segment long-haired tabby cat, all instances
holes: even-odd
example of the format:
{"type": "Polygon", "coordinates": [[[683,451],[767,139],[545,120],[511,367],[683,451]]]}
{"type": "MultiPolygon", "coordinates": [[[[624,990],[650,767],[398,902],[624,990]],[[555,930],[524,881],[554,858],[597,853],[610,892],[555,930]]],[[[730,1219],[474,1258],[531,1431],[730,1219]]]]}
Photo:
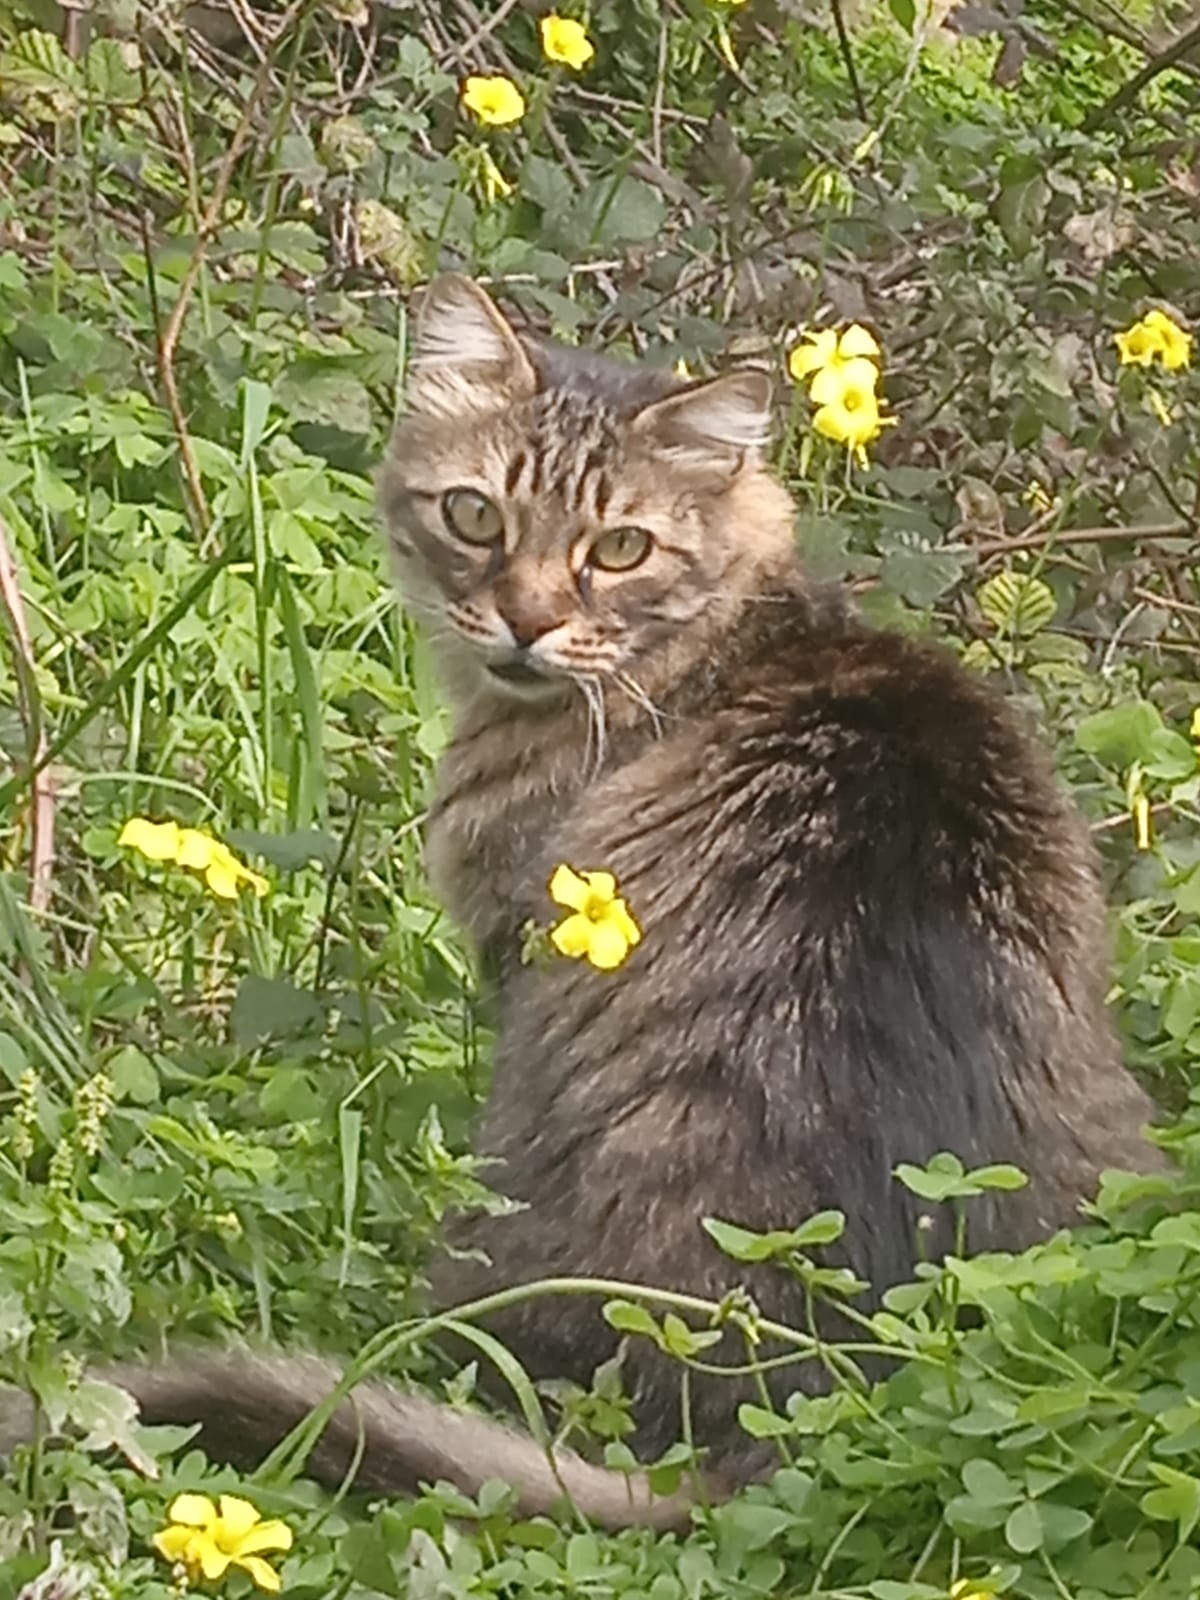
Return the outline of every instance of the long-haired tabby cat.
{"type": "MultiPolygon", "coordinates": [[[[478,286],[447,276],[428,289],[417,322],[407,406],[382,478],[381,502],[405,597],[436,647],[457,722],[440,770],[426,847],[433,884],[496,978],[499,1027],[494,1080],[477,1147],[496,1161],[490,1181],[524,1208],[461,1225],[435,1291],[448,1304],[529,1279],[586,1273],[718,1298],[744,1282],[765,1315],[804,1328],[805,1290],[780,1270],[742,1268],[720,1254],[700,1225],[710,1215],[756,1230],[784,1227],[823,1207],[847,1214],[843,1259],[878,1290],[909,1273],[921,1211],[892,1170],[949,1148],[971,1164],[1016,1161],[1032,1176],[1025,1191],[974,1202],[973,1246],[1014,1247],[1072,1221],[1103,1166],[1148,1164],[1138,1130],[1151,1107],[1119,1064],[1105,1009],[1105,921],[1088,834],[1004,700],[938,648],[860,626],[839,596],[810,585],[796,555],[790,499],[762,464],[771,397],[765,377],[742,373],[693,384],[517,335],[478,286]],[[583,962],[521,963],[522,926],[554,915],[545,886],[558,862],[614,872],[645,934],[620,971],[600,973],[583,962]]],[[[333,1420],[309,1466],[335,1482],[364,1444],[358,1485],[387,1492],[446,1476],[471,1491],[490,1476],[510,1479],[525,1511],[547,1507],[561,1488],[537,1445],[489,1419],[367,1383],[333,1420]]],[[[210,1452],[254,1460],[328,1390],[333,1371],[314,1361],[230,1352],[120,1373],[151,1420],[203,1420],[210,1452]]],[[[594,1298],[548,1299],[520,1304],[492,1324],[534,1378],[588,1379],[617,1343],[594,1298]]],[[[623,1369],[643,1452],[657,1453],[680,1435],[680,1369],[642,1340],[630,1344],[623,1369]]],[[[686,1507],[562,1453],[557,1471],[584,1511],[601,1522],[678,1522],[686,1507]]],[[[717,1475],[735,1482],[751,1469],[734,1383],[692,1374],[693,1433],[717,1475]]]]}

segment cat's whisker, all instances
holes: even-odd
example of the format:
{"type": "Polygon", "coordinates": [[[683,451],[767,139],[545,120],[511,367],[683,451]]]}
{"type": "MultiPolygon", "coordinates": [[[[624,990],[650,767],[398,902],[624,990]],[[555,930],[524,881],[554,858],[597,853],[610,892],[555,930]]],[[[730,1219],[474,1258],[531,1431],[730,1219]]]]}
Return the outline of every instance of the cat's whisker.
{"type": "Polygon", "coordinates": [[[661,738],[663,731],[664,713],[630,674],[623,671],[618,671],[612,674],[612,680],[615,684],[628,699],[649,713],[656,738],[661,738]]]}
{"type": "Polygon", "coordinates": [[[606,708],[602,689],[599,679],[590,675],[579,675],[576,680],[584,696],[588,714],[587,742],[585,754],[585,766],[590,776],[600,772],[606,753],[606,708]]]}

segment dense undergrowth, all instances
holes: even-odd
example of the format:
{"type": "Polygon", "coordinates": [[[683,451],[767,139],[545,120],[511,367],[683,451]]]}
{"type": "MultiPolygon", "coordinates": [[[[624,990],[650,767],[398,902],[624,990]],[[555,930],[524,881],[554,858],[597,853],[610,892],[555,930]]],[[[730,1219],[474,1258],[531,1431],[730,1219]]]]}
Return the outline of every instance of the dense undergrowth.
{"type": "MultiPolygon", "coordinates": [[[[42,1433],[0,1487],[0,1596],[170,1595],[179,1577],[150,1544],[178,1492],[240,1493],[295,1534],[280,1570],[290,1595],[876,1596],[1177,1597],[1200,1591],[1200,1072],[1199,381],[1191,367],[1121,365],[1113,335],[1158,306],[1185,328],[1200,315],[1200,52],[1195,7],[1136,0],[937,7],[630,0],[591,8],[594,59],[578,71],[542,58],[535,5],[307,0],[256,9],[113,0],[65,12],[46,0],[0,0],[0,742],[5,756],[0,817],[0,1374],[38,1397],[42,1433]],[[944,632],[1042,719],[1103,849],[1117,911],[1113,1001],[1130,1060],[1159,1097],[1179,1178],[1109,1178],[1083,1229],[1023,1254],[927,1265],[861,1328],[861,1346],[895,1352],[894,1377],[870,1387],[839,1359],[831,1394],[744,1418],[781,1456],[774,1482],[697,1518],[688,1539],[514,1520],[500,1487],[473,1506],[446,1492],[383,1507],[324,1496],[280,1467],[250,1484],[205,1463],[180,1433],[139,1433],[119,1393],[88,1379],[86,1362],[184,1337],[241,1334],[376,1356],[463,1401],[472,1387],[420,1334],[422,1273],[447,1208],[487,1201],[464,1141],[488,1064],[467,957],[422,884],[418,842],[429,768],[447,734],[424,648],[392,606],[374,527],[370,474],[402,397],[409,289],[440,264],[479,273],[536,327],[695,371],[766,361],[782,379],[778,461],[800,501],[798,536],[814,570],[849,580],[881,623],[944,632]],[[863,321],[880,339],[889,415],[865,473],[812,433],[804,391],[786,386],[784,357],[802,327],[863,321]],[[130,817],[173,819],[224,840],[268,882],[225,899],[204,875],[117,845],[130,817]],[[503,72],[524,91],[524,118],[485,127],[458,100],[467,72],[503,72]]],[[[590,1395],[557,1393],[545,1422],[620,1455],[624,1413],[614,1373],[590,1395]]],[[[653,1304],[626,1293],[621,1326],[702,1361],[664,1286],[653,1304]]],[[[788,1241],[725,1240],[810,1276],[834,1225],[824,1218],[788,1241]]],[[[972,1183],[946,1163],[906,1180],[970,1222],[972,1183]]]]}

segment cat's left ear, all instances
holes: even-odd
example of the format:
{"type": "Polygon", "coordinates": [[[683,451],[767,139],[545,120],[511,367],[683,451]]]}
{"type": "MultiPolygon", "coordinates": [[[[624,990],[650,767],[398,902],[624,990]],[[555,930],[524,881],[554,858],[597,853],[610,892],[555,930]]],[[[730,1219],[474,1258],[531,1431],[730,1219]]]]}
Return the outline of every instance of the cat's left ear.
{"type": "Polygon", "coordinates": [[[477,284],[459,274],[444,274],[426,287],[417,309],[406,395],[411,410],[439,418],[452,418],[473,412],[493,411],[532,395],[538,386],[535,371],[518,338],[497,306],[477,284]]]}
{"type": "Polygon", "coordinates": [[[734,471],[746,455],[758,459],[768,441],[772,415],[772,385],[766,374],[749,370],[728,374],[694,386],[644,407],[633,420],[633,431],[653,441],[656,447],[682,464],[714,468],[722,472],[734,471]]]}

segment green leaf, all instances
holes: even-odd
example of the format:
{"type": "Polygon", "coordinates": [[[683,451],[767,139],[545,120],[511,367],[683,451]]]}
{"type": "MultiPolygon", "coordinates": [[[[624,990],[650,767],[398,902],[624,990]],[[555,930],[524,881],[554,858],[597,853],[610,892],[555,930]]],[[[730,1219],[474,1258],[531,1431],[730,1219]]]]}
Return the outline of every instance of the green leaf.
{"type": "Polygon", "coordinates": [[[795,1248],[802,1249],[834,1243],[841,1238],[845,1227],[845,1214],[837,1210],[827,1210],[814,1214],[792,1231],[792,1243],[795,1248]]]}
{"type": "Polygon", "coordinates": [[[230,1027],[235,1042],[244,1050],[254,1049],[275,1038],[291,1038],[321,1035],[325,1026],[325,1009],[312,994],[297,989],[285,979],[270,979],[249,973],[241,982],[230,1015],[230,1027]]]}
{"type": "Polygon", "coordinates": [[[1000,1505],[1011,1505],[1022,1498],[1022,1492],[997,1464],[985,1458],[979,1458],[967,1462],[962,1469],[961,1476],[965,1489],[972,1498],[987,1504],[1000,1505]]]}
{"type": "Polygon", "coordinates": [[[722,1335],[720,1329],[693,1330],[675,1313],[667,1312],[663,1320],[661,1335],[662,1347],[671,1355],[683,1358],[691,1357],[720,1341],[722,1335]]]}
{"type": "Polygon", "coordinates": [[[724,1550],[733,1550],[740,1554],[761,1549],[796,1522],[793,1514],[781,1508],[757,1502],[733,1501],[714,1509],[712,1519],[720,1547],[724,1550]]]}
{"type": "Polygon", "coordinates": [[[105,1062],[105,1069],[113,1081],[115,1098],[119,1102],[127,1099],[142,1105],[153,1103],[159,1099],[160,1090],[158,1074],[151,1060],[137,1047],[130,1043],[117,1051],[105,1062]]]}
{"type": "Polygon", "coordinates": [[[1024,1501],[1009,1516],[1005,1525],[1005,1536],[1011,1548],[1019,1554],[1029,1554],[1041,1548],[1043,1540],[1043,1527],[1036,1502],[1024,1501]]]}
{"type": "Polygon", "coordinates": [[[751,1437],[758,1439],[772,1438],[790,1435],[794,1430],[788,1419],[764,1408],[744,1402],[738,1409],[738,1419],[741,1426],[751,1437]]]}
{"type": "Polygon", "coordinates": [[[1177,1538],[1181,1544],[1190,1538],[1200,1520],[1200,1479],[1158,1463],[1149,1463],[1149,1470],[1162,1484],[1161,1488],[1148,1491],[1141,1499],[1140,1508],[1148,1516],[1156,1520],[1174,1521],[1177,1525],[1177,1538]]]}
{"type": "Polygon", "coordinates": [[[1077,1508],[1046,1500],[1027,1500],[1015,1509],[1005,1525],[1005,1536],[1011,1548],[1018,1554],[1030,1554],[1043,1548],[1052,1553],[1088,1531],[1095,1520],[1091,1514],[1077,1508]]]}
{"type": "Polygon", "coordinates": [[[229,829],[226,834],[227,843],[244,854],[255,855],[284,871],[296,871],[315,861],[330,870],[334,867],[342,850],[339,842],[327,833],[314,829],[304,829],[282,834],[269,834],[247,829],[229,829]]]}
{"type": "Polygon", "coordinates": [[[946,1151],[933,1156],[924,1168],[903,1162],[895,1168],[894,1175],[905,1187],[922,1198],[937,1203],[950,1199],[974,1196],[981,1192],[970,1175],[966,1174],[959,1159],[946,1151]]]}
{"type": "Polygon", "coordinates": [[[995,575],[980,587],[976,594],[976,601],[980,611],[997,633],[1007,638],[1031,638],[1043,630],[1053,619],[1057,610],[1057,601],[1053,591],[1044,580],[1021,573],[1006,571],[995,575]]]}
{"type": "Polygon", "coordinates": [[[615,1300],[604,1304],[603,1315],[610,1326],[622,1333],[629,1333],[649,1337],[657,1344],[661,1344],[661,1333],[655,1320],[644,1307],[627,1301],[615,1300]]]}
{"type": "Polygon", "coordinates": [[[1028,1175],[1016,1166],[1008,1164],[996,1164],[970,1170],[968,1177],[977,1189],[1009,1192],[1021,1190],[1027,1186],[1029,1181],[1028,1175]]]}
{"type": "Polygon", "coordinates": [[[1138,762],[1146,763],[1153,756],[1155,736],[1165,730],[1160,714],[1153,705],[1145,701],[1138,700],[1123,703],[1084,718],[1076,728],[1075,741],[1079,749],[1094,756],[1104,764],[1123,770],[1138,762]]]}
{"type": "Polygon", "coordinates": [[[243,421],[241,446],[243,463],[248,462],[256,452],[265,434],[271,404],[272,392],[270,385],[251,379],[244,379],[242,383],[243,421]]]}
{"type": "Polygon", "coordinates": [[[702,1226],[722,1251],[734,1259],[746,1262],[757,1262],[766,1260],[776,1253],[778,1247],[770,1241],[780,1236],[761,1235],[707,1216],[702,1221],[702,1226]]]}

